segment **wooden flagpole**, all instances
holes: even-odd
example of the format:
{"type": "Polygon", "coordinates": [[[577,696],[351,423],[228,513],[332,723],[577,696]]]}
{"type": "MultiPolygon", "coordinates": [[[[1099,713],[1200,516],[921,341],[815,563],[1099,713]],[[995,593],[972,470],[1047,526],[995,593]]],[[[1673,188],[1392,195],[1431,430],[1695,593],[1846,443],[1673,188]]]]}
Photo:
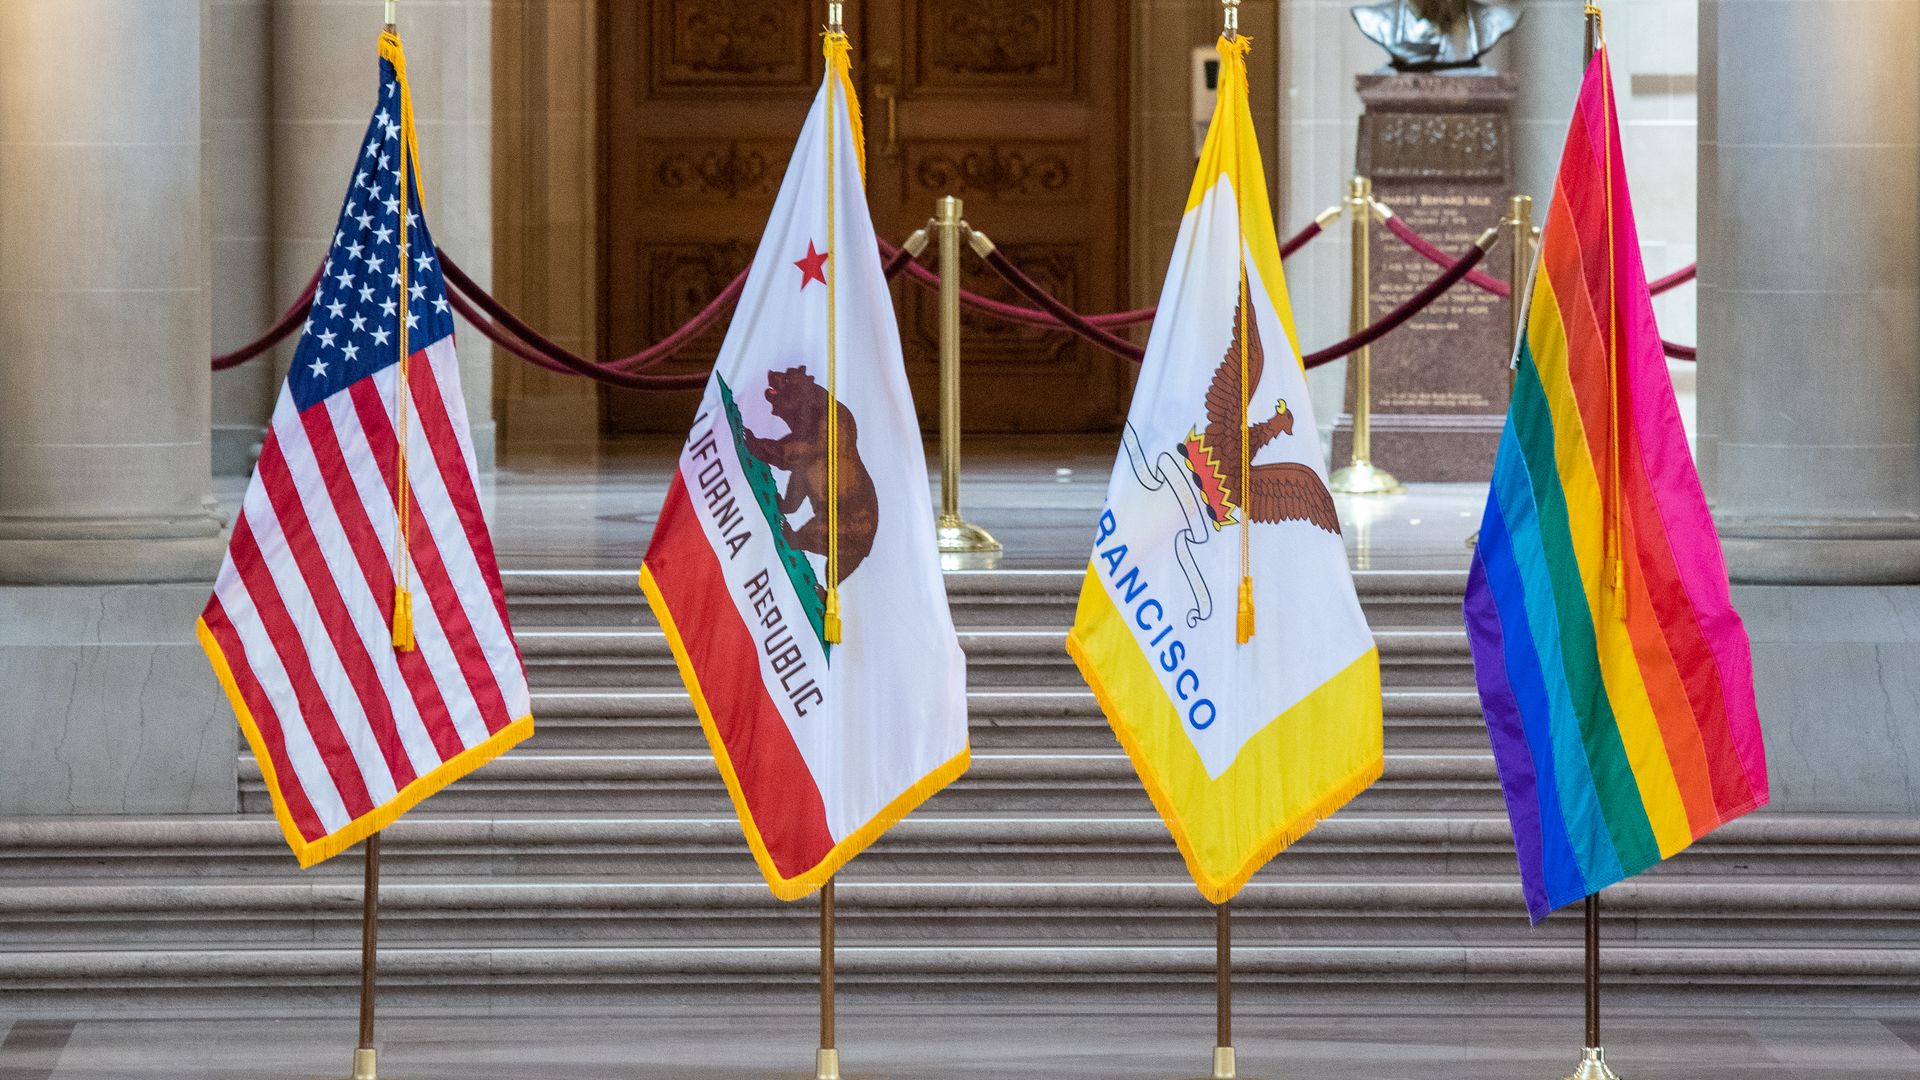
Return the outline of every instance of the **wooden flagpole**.
{"type": "Polygon", "coordinates": [[[836,1042],[835,989],[835,881],[830,876],[820,891],[820,1046],[817,1052],[815,1080],[841,1080],[836,1042]]]}
{"type": "Polygon", "coordinates": [[[375,831],[363,844],[365,862],[363,896],[361,971],[359,1014],[359,1042],[353,1056],[352,1068],[349,1080],[377,1080],[375,1037],[375,1010],[377,967],[377,944],[381,834],[375,831]]]}

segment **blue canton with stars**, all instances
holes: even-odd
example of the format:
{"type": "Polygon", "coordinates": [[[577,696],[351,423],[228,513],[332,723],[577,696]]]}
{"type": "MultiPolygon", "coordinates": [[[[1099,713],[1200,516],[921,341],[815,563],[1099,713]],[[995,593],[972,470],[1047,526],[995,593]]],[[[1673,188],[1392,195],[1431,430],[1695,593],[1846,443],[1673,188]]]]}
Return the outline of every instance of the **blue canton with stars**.
{"type": "MultiPolygon", "coordinates": [[[[289,372],[289,388],[297,408],[303,411],[351,384],[397,362],[400,301],[399,182],[402,163],[399,83],[392,63],[381,60],[379,104],[369,125],[326,263],[289,372]]],[[[415,353],[453,333],[454,325],[436,252],[426,225],[416,175],[408,176],[408,348],[415,353]]]]}

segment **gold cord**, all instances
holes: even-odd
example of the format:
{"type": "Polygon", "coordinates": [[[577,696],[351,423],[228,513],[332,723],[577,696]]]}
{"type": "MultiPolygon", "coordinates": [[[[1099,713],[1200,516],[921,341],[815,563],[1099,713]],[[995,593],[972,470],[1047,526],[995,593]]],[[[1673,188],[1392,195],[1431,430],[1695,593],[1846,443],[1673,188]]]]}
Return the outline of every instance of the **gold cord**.
{"type": "Polygon", "coordinates": [[[1251,433],[1248,414],[1252,388],[1249,384],[1249,326],[1251,317],[1244,247],[1242,240],[1239,267],[1238,333],[1240,377],[1240,482],[1238,495],[1241,509],[1240,556],[1242,575],[1239,591],[1236,629],[1238,643],[1245,645],[1253,635],[1255,626],[1251,571],[1251,500],[1250,485],[1251,433]]]}
{"type": "Polygon", "coordinates": [[[410,583],[410,486],[408,474],[410,375],[410,349],[408,327],[410,277],[408,227],[410,208],[410,178],[417,173],[417,142],[403,50],[397,34],[389,32],[382,37],[382,52],[395,66],[399,100],[401,140],[397,187],[398,207],[398,302],[397,333],[398,358],[394,411],[396,447],[395,475],[396,546],[394,572],[395,589],[391,642],[397,652],[415,650],[410,583]]]}
{"type": "Polygon", "coordinates": [[[1613,91],[1610,78],[1610,61],[1602,38],[1596,57],[1601,65],[1603,88],[1603,129],[1605,172],[1605,226],[1607,231],[1608,279],[1608,322],[1607,326],[1609,413],[1608,451],[1609,455],[1609,528],[1607,534],[1607,552],[1611,559],[1613,588],[1624,593],[1624,573],[1620,534],[1623,527],[1619,403],[1618,341],[1619,333],[1619,302],[1615,264],[1615,229],[1612,156],[1613,130],[1613,91]]]}
{"type": "Polygon", "coordinates": [[[841,80],[837,67],[846,54],[847,40],[844,34],[831,30],[824,35],[824,54],[829,67],[825,107],[826,131],[827,258],[825,270],[827,298],[827,488],[828,537],[826,567],[828,582],[822,634],[828,644],[839,644],[843,634],[838,592],[839,478],[837,354],[836,162],[837,125],[834,104],[841,80]]]}

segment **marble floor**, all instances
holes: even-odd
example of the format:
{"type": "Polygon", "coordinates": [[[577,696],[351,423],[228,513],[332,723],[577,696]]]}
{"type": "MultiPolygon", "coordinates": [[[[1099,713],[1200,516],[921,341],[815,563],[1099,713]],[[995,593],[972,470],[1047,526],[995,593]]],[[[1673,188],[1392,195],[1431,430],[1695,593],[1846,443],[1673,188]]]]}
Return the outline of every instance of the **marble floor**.
{"type": "MultiPolygon", "coordinates": [[[[678,443],[661,440],[607,444],[593,457],[522,455],[505,460],[484,483],[499,562],[507,569],[638,567],[664,497],[678,443]]],[[[1000,538],[1006,550],[993,565],[1009,568],[1077,567],[1085,561],[1118,446],[1111,438],[997,437],[967,447],[962,478],[962,515],[1000,538]]],[[[1357,567],[1383,569],[1465,569],[1469,553],[1465,540],[1477,529],[1486,489],[1482,484],[1418,484],[1399,496],[1336,497],[1348,546],[1357,567]]],[[[223,511],[231,516],[244,492],[244,477],[224,477],[217,485],[223,511]]],[[[937,494],[937,447],[927,451],[937,494]]]]}
{"type": "MultiPolygon", "coordinates": [[[[381,1075],[449,1080],[587,1080],[593,1078],[736,1080],[810,1076],[815,1029],[807,1011],[686,1009],[599,1015],[405,1016],[382,1021],[381,1075]]],[[[1163,1080],[1205,1073],[1210,1058],[1211,1014],[1063,1003],[1051,1009],[892,1004],[843,1008],[838,1042],[848,1077],[957,1080],[1017,1077],[1163,1080]]],[[[1242,1075],[1283,1080],[1553,1080],[1570,1071],[1579,1018],[1525,1019],[1508,1016],[1303,1014],[1239,1017],[1235,1030],[1242,1075]]],[[[356,1029],[350,1015],[278,1019],[22,1020],[0,1026],[0,1080],[122,1080],[187,1077],[209,1080],[265,1080],[344,1075],[356,1029]]],[[[1895,1080],[1920,1076],[1920,1015],[1870,1015],[1841,1010],[1828,1013],[1726,1015],[1679,1013],[1608,1018],[1610,1062],[1628,1080],[1895,1080]]]]}

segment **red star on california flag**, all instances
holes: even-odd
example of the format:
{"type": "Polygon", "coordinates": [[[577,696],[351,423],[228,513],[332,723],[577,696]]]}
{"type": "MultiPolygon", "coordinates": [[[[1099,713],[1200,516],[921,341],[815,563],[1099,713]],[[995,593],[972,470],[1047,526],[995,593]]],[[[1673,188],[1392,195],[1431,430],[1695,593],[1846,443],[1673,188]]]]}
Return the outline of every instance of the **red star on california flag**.
{"type": "Polygon", "coordinates": [[[809,239],[808,254],[793,264],[803,272],[802,290],[811,282],[817,280],[826,285],[824,266],[831,254],[816,251],[813,242],[809,239]]]}

